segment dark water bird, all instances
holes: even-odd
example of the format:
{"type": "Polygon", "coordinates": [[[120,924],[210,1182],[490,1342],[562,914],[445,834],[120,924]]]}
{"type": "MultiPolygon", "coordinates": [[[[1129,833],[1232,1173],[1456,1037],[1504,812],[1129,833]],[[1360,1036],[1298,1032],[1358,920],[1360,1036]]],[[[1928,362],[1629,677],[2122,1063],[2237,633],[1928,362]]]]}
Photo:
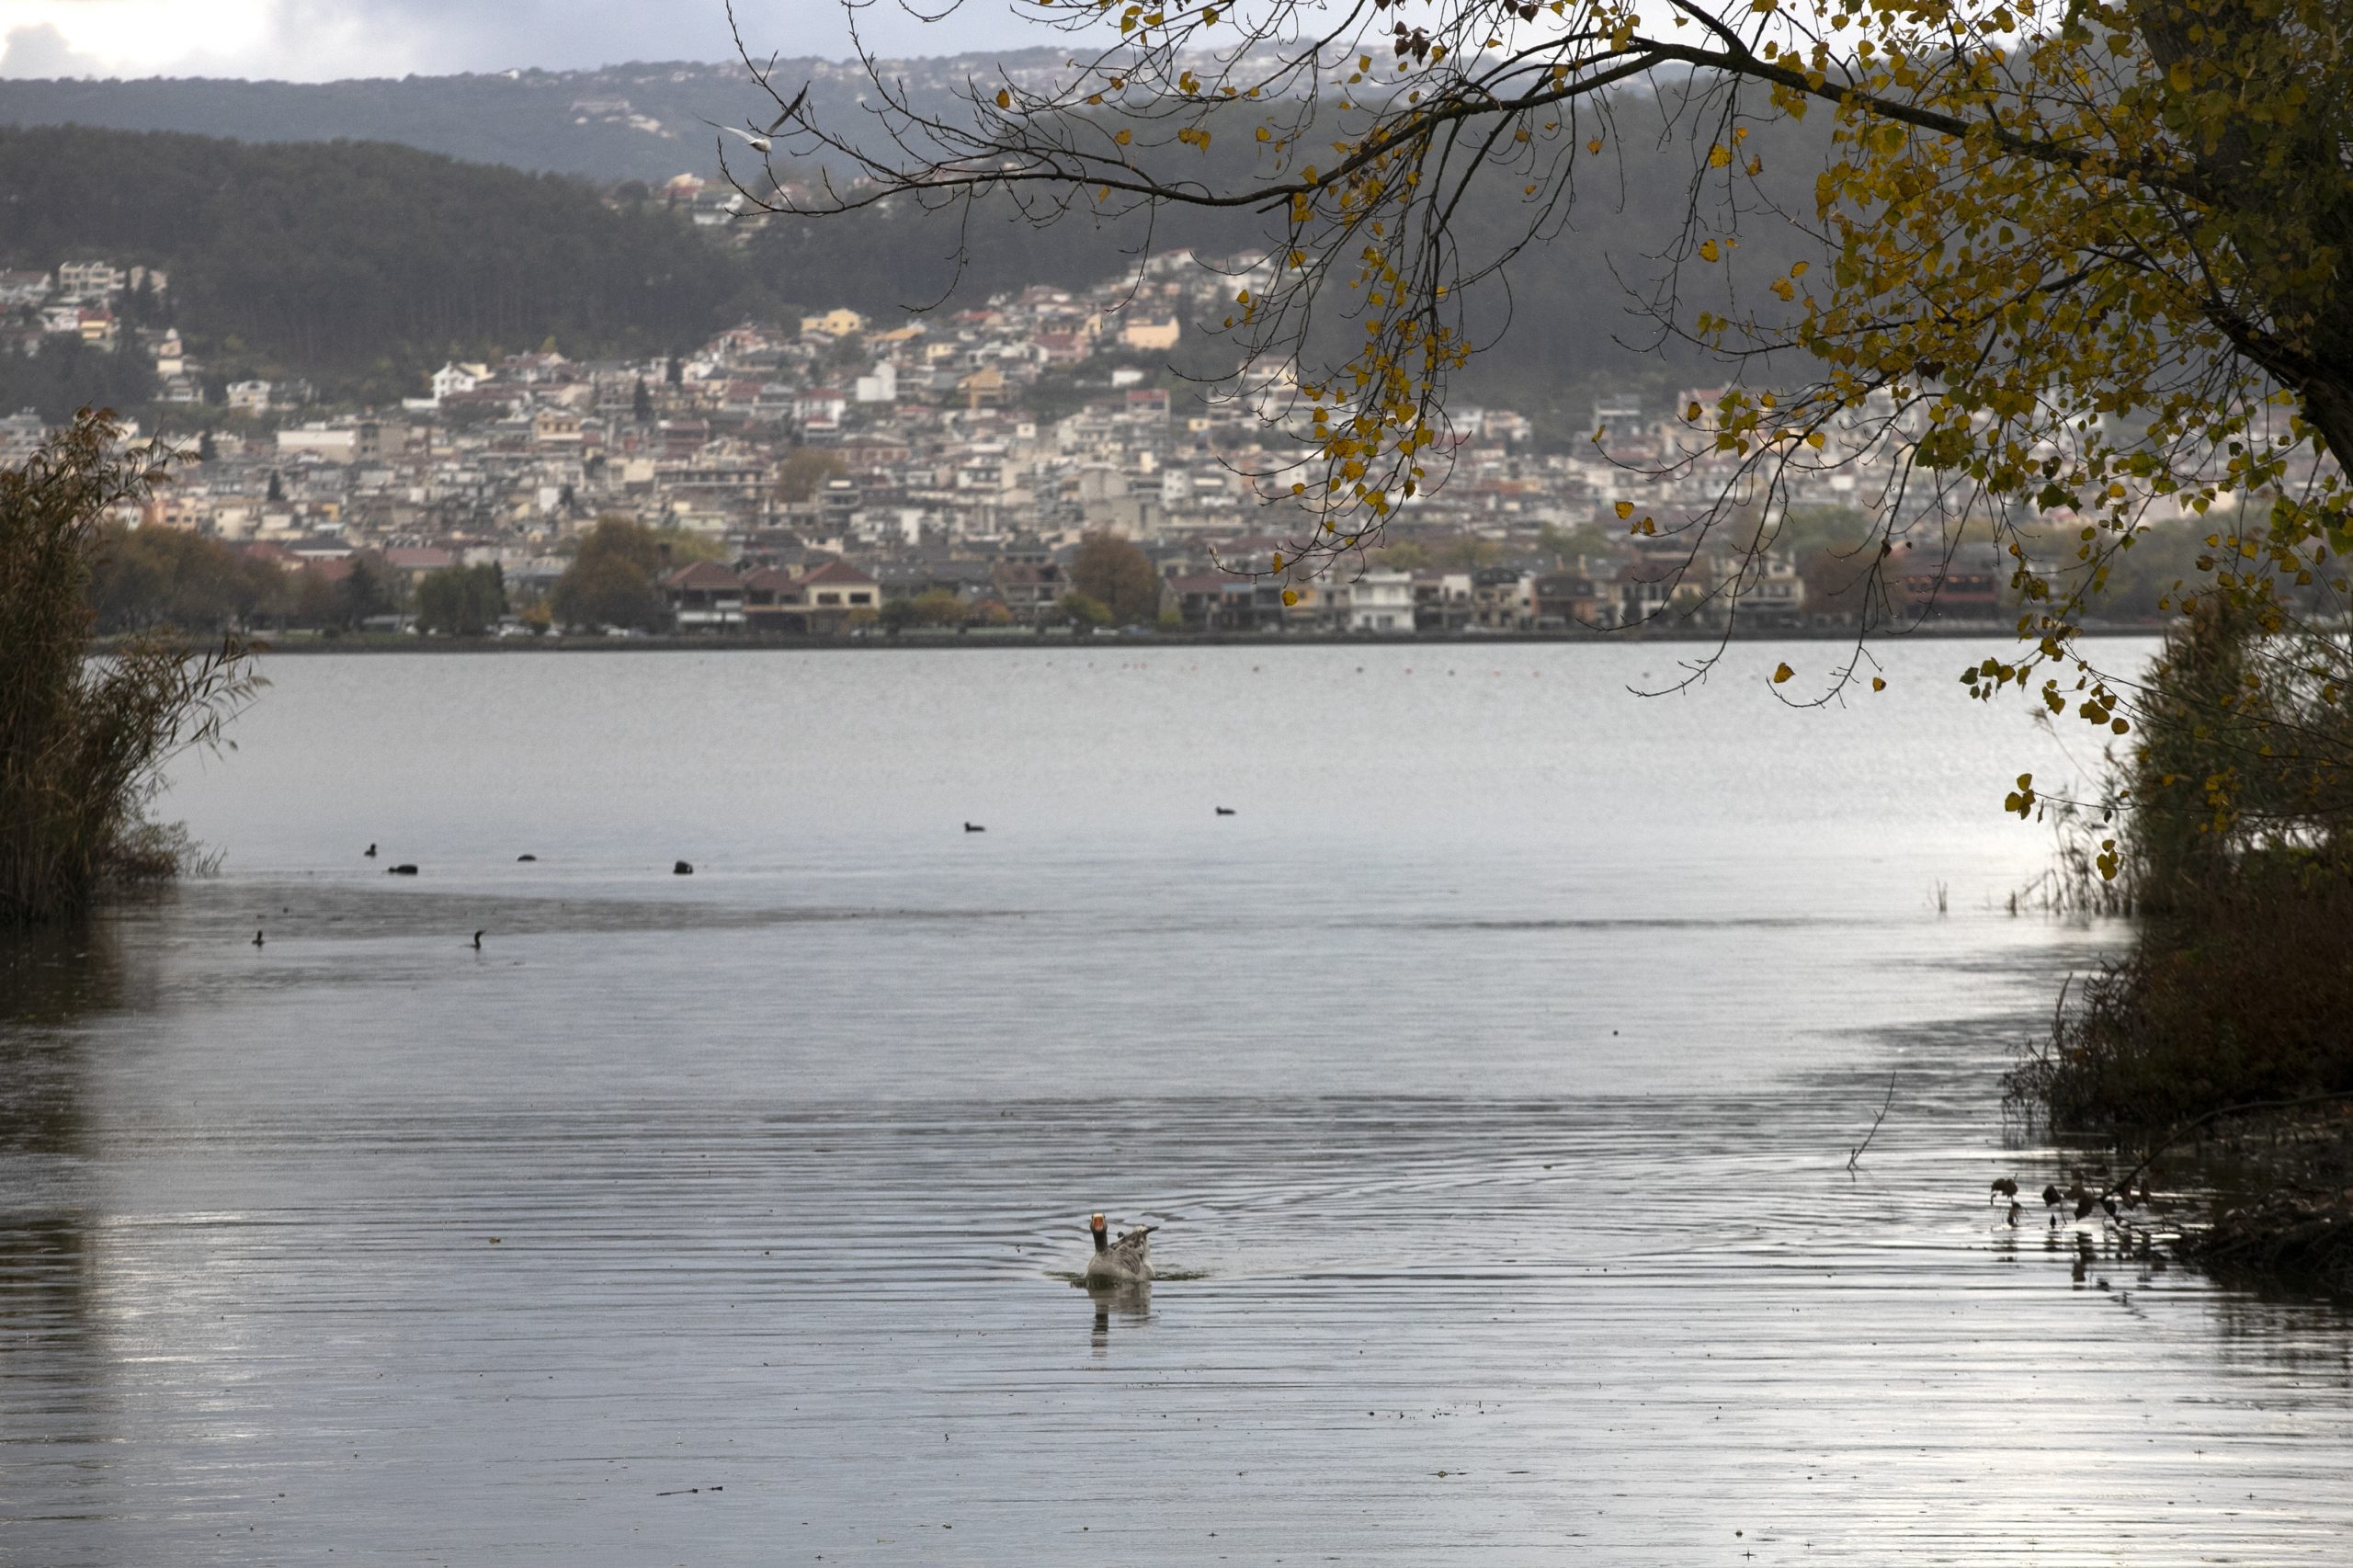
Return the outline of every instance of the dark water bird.
{"type": "Polygon", "coordinates": [[[2012,1178],[2005,1177],[1995,1180],[1991,1185],[1992,1191],[2015,1199],[2019,1190],[2017,1181],[2012,1178]]]}
{"type": "Polygon", "coordinates": [[[472,948],[478,951],[482,949],[484,931],[479,929],[472,935],[472,948]]]}
{"type": "Polygon", "coordinates": [[[1228,816],[1233,816],[1236,814],[1235,809],[1219,806],[1213,808],[1215,814],[1222,817],[1228,816]]]}
{"type": "Polygon", "coordinates": [[[963,824],[963,829],[967,834],[985,832],[985,826],[967,821],[963,824]]]}
{"type": "Polygon", "coordinates": [[[413,863],[403,863],[388,868],[388,875],[415,876],[418,874],[418,867],[413,863]]]}
{"type": "Polygon", "coordinates": [[[2060,1202],[2063,1195],[2054,1184],[2046,1186],[2041,1194],[2041,1198],[2047,1208],[2055,1208],[2060,1202]]]}
{"type": "Polygon", "coordinates": [[[1095,1246],[1085,1273],[1088,1284],[1134,1284],[1150,1282],[1154,1277],[1149,1258],[1149,1234],[1158,1227],[1147,1225],[1137,1227],[1121,1235],[1116,1242],[1108,1241],[1105,1216],[1098,1211],[1090,1216],[1090,1228],[1095,1246]]]}
{"type": "Polygon", "coordinates": [[[536,862],[538,858],[535,854],[527,853],[517,856],[517,863],[529,863],[536,862]]]}
{"type": "Polygon", "coordinates": [[[378,846],[372,841],[364,853],[364,858],[376,858],[378,854],[378,846]]]}
{"type": "Polygon", "coordinates": [[[694,867],[690,862],[681,859],[675,862],[673,869],[675,875],[690,875],[694,873],[694,867]]]}
{"type": "Polygon", "coordinates": [[[258,948],[265,946],[265,937],[263,930],[257,929],[251,944],[258,948]]]}

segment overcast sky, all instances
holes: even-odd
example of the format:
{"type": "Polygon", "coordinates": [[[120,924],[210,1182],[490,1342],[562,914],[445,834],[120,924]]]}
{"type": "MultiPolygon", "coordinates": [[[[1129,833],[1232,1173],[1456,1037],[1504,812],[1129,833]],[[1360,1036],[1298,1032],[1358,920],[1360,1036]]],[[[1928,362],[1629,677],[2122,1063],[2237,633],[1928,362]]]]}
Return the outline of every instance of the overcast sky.
{"type": "MultiPolygon", "coordinates": [[[[719,60],[732,54],[722,0],[0,0],[0,76],[111,75],[204,75],[309,80],[496,71],[517,67],[575,68],[639,60],[719,60]]],[[[879,0],[860,12],[859,28],[883,53],[933,54],[1048,42],[1052,36],[1012,19],[1007,0],[968,0],[944,22],[919,23],[894,0],[879,0]]],[[[837,57],[852,52],[839,0],[738,0],[747,39],[763,52],[837,57]]]]}

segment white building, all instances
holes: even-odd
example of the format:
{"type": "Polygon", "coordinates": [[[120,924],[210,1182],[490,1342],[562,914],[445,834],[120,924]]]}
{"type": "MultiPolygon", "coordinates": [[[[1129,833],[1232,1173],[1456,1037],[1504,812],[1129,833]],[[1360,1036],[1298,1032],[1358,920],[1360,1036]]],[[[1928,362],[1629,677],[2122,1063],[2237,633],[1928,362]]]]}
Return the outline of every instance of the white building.
{"type": "Polygon", "coordinates": [[[1377,569],[1368,571],[1350,584],[1349,631],[1360,632],[1412,632],[1415,629],[1415,611],[1411,574],[1399,570],[1377,569]]]}
{"type": "Polygon", "coordinates": [[[233,411],[257,415],[267,413],[271,406],[273,383],[257,380],[229,384],[226,392],[228,406],[233,411]]]}
{"type": "Polygon", "coordinates": [[[322,424],[309,424],[297,428],[282,429],[277,433],[277,449],[283,455],[313,454],[328,461],[346,463],[353,461],[357,454],[358,431],[349,426],[336,428],[322,424]]]}
{"type": "Polygon", "coordinates": [[[129,278],[123,271],[103,260],[64,263],[56,270],[59,291],[69,300],[76,301],[105,301],[128,286],[129,278]]]}
{"type": "Polygon", "coordinates": [[[19,270],[0,270],[0,307],[39,303],[45,300],[51,290],[51,276],[45,271],[19,270]]]}
{"type": "Polygon", "coordinates": [[[431,379],[432,399],[437,403],[450,395],[472,392],[489,376],[488,366],[477,363],[459,364],[453,361],[434,373],[431,379]]]}

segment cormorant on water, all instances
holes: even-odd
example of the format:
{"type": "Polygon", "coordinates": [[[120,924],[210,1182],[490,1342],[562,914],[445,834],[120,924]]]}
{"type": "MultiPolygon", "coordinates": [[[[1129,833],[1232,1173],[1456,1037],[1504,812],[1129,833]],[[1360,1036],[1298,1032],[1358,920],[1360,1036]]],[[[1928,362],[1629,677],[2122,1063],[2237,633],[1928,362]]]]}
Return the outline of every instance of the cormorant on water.
{"type": "Polygon", "coordinates": [[[967,821],[963,824],[963,830],[967,833],[979,833],[986,831],[985,826],[967,821]]]}
{"type": "Polygon", "coordinates": [[[472,936],[472,946],[477,952],[482,949],[484,932],[478,929],[472,936]]]}
{"type": "Polygon", "coordinates": [[[263,930],[257,929],[251,944],[258,948],[264,946],[265,938],[263,930]]]}
{"type": "Polygon", "coordinates": [[[372,841],[364,853],[364,858],[376,858],[378,854],[378,846],[372,841]]]}

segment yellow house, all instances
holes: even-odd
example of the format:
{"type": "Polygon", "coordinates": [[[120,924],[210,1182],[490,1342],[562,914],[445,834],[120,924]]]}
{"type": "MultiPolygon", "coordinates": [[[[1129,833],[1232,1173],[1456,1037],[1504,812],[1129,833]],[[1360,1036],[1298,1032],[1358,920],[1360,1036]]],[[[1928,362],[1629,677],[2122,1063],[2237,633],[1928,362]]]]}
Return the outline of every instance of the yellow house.
{"type": "Polygon", "coordinates": [[[1176,347],[1179,337],[1179,321],[1172,316],[1161,321],[1136,321],[1124,324],[1120,331],[1120,342],[1128,348],[1148,351],[1167,351],[1176,347]]]}
{"type": "Polygon", "coordinates": [[[1010,400],[1010,391],[1006,378],[995,366],[985,366],[959,381],[957,389],[968,399],[968,407],[972,410],[1004,407],[1010,400]]]}
{"type": "Polygon", "coordinates": [[[801,331],[804,334],[820,334],[836,338],[843,338],[864,334],[868,321],[858,312],[844,308],[837,308],[821,314],[804,315],[801,320],[801,331]]]}

